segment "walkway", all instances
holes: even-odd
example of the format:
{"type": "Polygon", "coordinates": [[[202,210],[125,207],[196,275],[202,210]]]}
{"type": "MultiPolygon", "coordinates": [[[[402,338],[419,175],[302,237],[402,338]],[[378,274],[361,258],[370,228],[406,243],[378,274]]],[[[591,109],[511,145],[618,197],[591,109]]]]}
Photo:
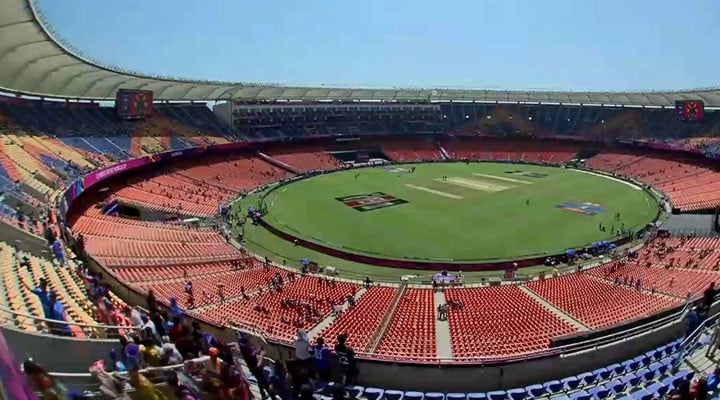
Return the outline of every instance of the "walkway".
{"type": "Polygon", "coordinates": [[[580,331],[588,331],[591,329],[579,321],[554,306],[525,286],[520,284],[519,289],[532,298],[540,304],[547,310],[551,312],[574,327],[580,331]]]}
{"type": "MultiPolygon", "coordinates": [[[[435,331],[436,335],[436,347],[437,357],[441,359],[452,359],[453,357],[452,348],[450,338],[450,332],[449,323],[447,320],[441,321],[436,319],[436,327],[435,331]]],[[[445,297],[444,293],[439,291],[434,293],[434,309],[437,310],[440,305],[445,304],[445,297]]]]}
{"type": "MultiPolygon", "coordinates": [[[[317,335],[318,335],[335,321],[336,317],[331,312],[321,321],[316,325],[308,332],[308,336],[311,340],[317,335]]],[[[364,286],[361,286],[359,290],[353,295],[357,304],[360,299],[367,291],[364,286]]],[[[347,301],[342,304],[343,310],[344,311],[348,309],[349,305],[347,301]]]]}

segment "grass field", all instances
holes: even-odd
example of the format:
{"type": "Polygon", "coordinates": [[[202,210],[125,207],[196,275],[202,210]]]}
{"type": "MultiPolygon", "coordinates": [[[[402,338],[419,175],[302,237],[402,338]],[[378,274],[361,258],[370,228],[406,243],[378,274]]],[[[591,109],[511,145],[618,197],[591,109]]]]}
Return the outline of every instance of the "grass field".
{"type": "MultiPolygon", "coordinates": [[[[658,204],[652,196],[625,183],[600,176],[552,167],[483,163],[420,164],[414,173],[408,173],[409,165],[344,171],[318,176],[293,183],[269,192],[265,199],[269,212],[264,220],[280,229],[304,238],[348,251],[390,258],[409,258],[458,261],[511,259],[559,252],[613,237],[611,227],[641,228],[656,215],[658,204]],[[598,230],[601,223],[607,226],[606,232],[598,230]],[[615,213],[620,213],[620,221],[615,220],[615,213]]],[[[325,265],[338,265],[359,273],[367,273],[368,266],[335,259],[288,243],[257,227],[247,227],[245,233],[249,248],[258,253],[292,260],[307,257],[325,265]]],[[[375,267],[375,273],[383,276],[400,275],[409,271],[375,267]]],[[[257,204],[257,197],[251,197],[238,205],[257,204]]]]}

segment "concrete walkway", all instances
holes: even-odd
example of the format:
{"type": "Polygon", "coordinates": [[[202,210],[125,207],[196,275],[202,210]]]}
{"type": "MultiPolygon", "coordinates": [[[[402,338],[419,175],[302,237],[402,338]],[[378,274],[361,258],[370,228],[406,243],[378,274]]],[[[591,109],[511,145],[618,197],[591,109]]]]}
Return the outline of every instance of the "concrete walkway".
{"type": "Polygon", "coordinates": [[[591,329],[579,321],[554,306],[525,286],[520,284],[519,289],[535,300],[537,302],[542,305],[545,309],[551,312],[570,324],[580,331],[588,331],[591,329]]]}
{"type": "MultiPolygon", "coordinates": [[[[436,347],[437,357],[441,359],[452,359],[453,357],[452,348],[450,338],[450,330],[448,320],[442,321],[436,319],[435,329],[436,339],[436,347]]],[[[440,305],[445,304],[445,296],[443,292],[434,292],[434,309],[437,310],[440,305]]],[[[436,316],[437,318],[437,311],[436,316]]]]}
{"type": "Polygon", "coordinates": [[[700,342],[704,344],[691,355],[684,360],[681,366],[689,369],[697,373],[706,373],[711,374],[712,372],[720,362],[720,350],[715,353],[713,360],[705,356],[711,340],[711,330],[707,330],[701,335],[700,342]]]}
{"type": "MultiPolygon", "coordinates": [[[[331,312],[321,321],[316,325],[308,332],[308,336],[311,341],[315,336],[319,335],[322,331],[328,327],[334,322],[336,318],[331,312]]],[[[365,287],[361,287],[354,295],[355,300],[357,305],[361,298],[367,291],[365,287]]],[[[350,307],[347,300],[342,306],[343,313],[350,307]]]]}

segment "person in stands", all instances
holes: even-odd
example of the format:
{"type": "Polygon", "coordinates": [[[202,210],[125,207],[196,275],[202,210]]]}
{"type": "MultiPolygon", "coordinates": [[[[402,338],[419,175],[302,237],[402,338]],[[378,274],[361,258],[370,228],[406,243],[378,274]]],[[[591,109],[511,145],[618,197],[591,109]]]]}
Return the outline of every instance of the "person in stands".
{"type": "Polygon", "coordinates": [[[50,297],[50,301],[52,305],[52,319],[59,322],[50,322],[52,333],[57,335],[64,336],[72,336],[72,331],[70,326],[66,323],[67,319],[63,304],[61,302],[57,297],[57,293],[51,290],[50,297]]]}
{"type": "Polygon", "coordinates": [[[350,384],[354,384],[356,378],[359,373],[356,363],[354,350],[346,344],[347,340],[347,334],[343,333],[337,337],[337,343],[334,349],[337,356],[341,371],[341,382],[343,385],[350,384]]]}
{"type": "Polygon", "coordinates": [[[313,354],[315,362],[315,369],[317,373],[320,380],[324,382],[330,382],[331,378],[331,371],[330,367],[329,360],[330,349],[326,346],[323,338],[319,337],[316,341],[316,344],[313,349],[313,354]]]}
{"type": "Polygon", "coordinates": [[[715,353],[720,345],[720,323],[717,323],[713,330],[711,341],[706,352],[706,357],[714,360],[715,353]]]}
{"type": "Polygon", "coordinates": [[[269,397],[274,400],[274,395],[269,390],[269,384],[267,381],[263,372],[262,362],[264,355],[264,351],[258,352],[245,335],[241,333],[238,336],[238,343],[241,355],[252,375],[255,376],[260,393],[263,400],[269,397]]]}
{"type": "Polygon", "coordinates": [[[39,283],[37,287],[33,289],[31,288],[23,281],[23,283],[27,289],[39,299],[43,310],[43,314],[45,319],[53,319],[52,316],[53,313],[52,308],[52,304],[50,300],[50,292],[48,291],[47,282],[44,278],[40,278],[39,283]]]}
{"type": "Polygon", "coordinates": [[[298,334],[294,344],[295,352],[295,357],[298,363],[302,365],[302,367],[307,368],[310,372],[312,369],[312,360],[310,352],[310,344],[308,336],[306,330],[300,330],[298,334]]]}
{"type": "Polygon", "coordinates": [[[42,399],[61,400],[73,400],[88,399],[84,395],[71,391],[60,382],[53,377],[43,368],[31,359],[29,359],[22,364],[22,370],[38,392],[42,394],[42,399]]]}

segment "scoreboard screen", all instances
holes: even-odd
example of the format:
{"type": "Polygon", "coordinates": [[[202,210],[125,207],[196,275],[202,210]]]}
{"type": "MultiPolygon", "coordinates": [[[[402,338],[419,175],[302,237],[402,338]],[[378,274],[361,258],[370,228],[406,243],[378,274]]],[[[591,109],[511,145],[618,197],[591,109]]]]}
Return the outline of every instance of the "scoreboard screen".
{"type": "Polygon", "coordinates": [[[153,91],[137,90],[119,89],[116,95],[116,107],[118,116],[129,119],[144,118],[148,117],[152,115],[153,97],[153,91]]]}
{"type": "Polygon", "coordinates": [[[704,104],[702,100],[685,100],[683,101],[675,101],[675,108],[677,117],[680,121],[689,122],[698,122],[703,121],[704,117],[704,104]]]}

